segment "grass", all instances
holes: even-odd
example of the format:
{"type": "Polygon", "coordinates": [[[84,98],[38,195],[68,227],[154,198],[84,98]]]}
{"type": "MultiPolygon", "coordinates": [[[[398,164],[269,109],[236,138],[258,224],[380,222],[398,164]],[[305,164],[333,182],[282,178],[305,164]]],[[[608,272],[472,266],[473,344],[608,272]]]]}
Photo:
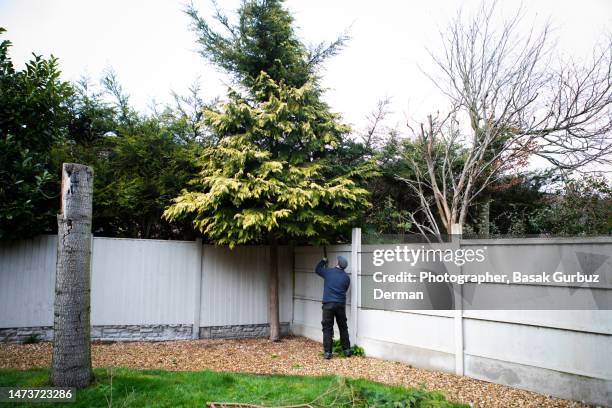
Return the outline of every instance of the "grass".
{"type": "MultiPolygon", "coordinates": [[[[458,408],[466,406],[446,401],[441,393],[385,385],[364,380],[348,380],[334,376],[298,376],[262,375],[206,371],[190,372],[178,372],[159,370],[139,370],[116,368],[114,369],[95,369],[95,384],[77,392],[76,402],[36,404],[18,403],[7,403],[0,406],[21,407],[26,406],[85,407],[204,407],[207,401],[225,401],[249,403],[274,406],[313,402],[316,407],[375,407],[379,408],[418,407],[458,408]]],[[[12,369],[0,369],[0,386],[37,387],[48,386],[49,373],[47,369],[16,370],[12,369]]]]}

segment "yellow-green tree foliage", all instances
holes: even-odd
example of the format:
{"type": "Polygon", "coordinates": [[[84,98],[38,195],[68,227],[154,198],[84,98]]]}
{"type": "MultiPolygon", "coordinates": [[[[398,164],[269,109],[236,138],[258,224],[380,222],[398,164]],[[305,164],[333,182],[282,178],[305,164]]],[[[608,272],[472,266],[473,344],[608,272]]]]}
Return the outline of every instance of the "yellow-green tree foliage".
{"type": "Polygon", "coordinates": [[[217,110],[205,110],[205,125],[222,139],[219,144],[205,149],[201,159],[201,172],[192,182],[192,188],[182,193],[164,214],[167,219],[193,218],[195,226],[216,243],[233,245],[260,241],[270,237],[311,242],[327,242],[327,238],[350,226],[368,205],[368,191],[364,188],[365,180],[375,172],[371,163],[361,163],[352,168],[341,164],[337,159],[344,138],[350,130],[320,99],[320,92],[313,78],[298,88],[274,80],[263,71],[255,83],[254,98],[245,98],[235,92],[229,92],[229,101],[217,110]]]}

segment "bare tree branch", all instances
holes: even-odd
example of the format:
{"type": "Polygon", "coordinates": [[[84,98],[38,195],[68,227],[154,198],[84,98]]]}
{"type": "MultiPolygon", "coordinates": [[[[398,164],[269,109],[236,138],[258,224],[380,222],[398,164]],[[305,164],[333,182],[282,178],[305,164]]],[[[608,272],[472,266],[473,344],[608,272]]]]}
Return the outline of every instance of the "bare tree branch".
{"type": "Polygon", "coordinates": [[[603,48],[596,49],[592,60],[586,64],[554,60],[548,23],[540,30],[532,29],[525,33],[522,27],[523,15],[522,9],[496,27],[494,23],[496,4],[484,6],[468,21],[459,14],[442,36],[442,53],[429,52],[439,71],[439,77],[425,73],[448,99],[451,107],[446,117],[428,116],[426,123],[411,129],[424,164],[407,160],[416,175],[416,180],[403,180],[419,198],[422,207],[417,210],[426,221],[426,232],[436,231],[432,224],[441,222],[441,228],[450,234],[452,223],[464,224],[470,207],[476,198],[502,175],[526,166],[530,158],[536,156],[544,159],[557,168],[568,171],[582,170],[586,165],[609,165],[612,161],[612,37],[603,48]],[[431,206],[437,210],[436,216],[424,210],[422,206],[431,206]]]}

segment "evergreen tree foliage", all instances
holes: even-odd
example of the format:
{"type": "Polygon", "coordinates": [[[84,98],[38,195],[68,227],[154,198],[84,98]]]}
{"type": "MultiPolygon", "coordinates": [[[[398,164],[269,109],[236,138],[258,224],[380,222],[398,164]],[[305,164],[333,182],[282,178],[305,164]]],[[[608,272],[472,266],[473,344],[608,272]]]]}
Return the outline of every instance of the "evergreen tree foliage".
{"type": "Polygon", "coordinates": [[[275,238],[304,240],[308,242],[325,242],[336,232],[351,225],[368,205],[368,194],[364,181],[375,172],[371,163],[344,163],[339,158],[347,143],[349,129],[321,98],[323,91],[316,81],[317,66],[327,57],[334,54],[343,44],[342,38],[325,47],[321,46],[309,51],[296,35],[292,25],[293,19],[280,0],[252,0],[244,2],[238,11],[237,23],[233,25],[227,17],[217,11],[216,20],[225,28],[225,35],[215,31],[192,7],[188,9],[199,37],[202,55],[228,72],[238,82],[239,88],[230,89],[227,102],[218,109],[205,109],[204,124],[221,140],[218,146],[207,148],[201,158],[202,171],[192,183],[193,187],[179,196],[164,214],[169,219],[193,217],[195,226],[216,243],[233,245],[275,238]]]}
{"type": "MultiPolygon", "coordinates": [[[[59,189],[57,171],[52,162],[52,150],[63,137],[69,118],[69,111],[65,103],[72,93],[70,84],[61,80],[56,57],[47,59],[35,54],[22,70],[16,70],[9,55],[10,41],[3,39],[0,43],[0,239],[13,239],[23,237],[29,237],[48,230],[55,216],[54,203],[58,201],[56,193],[59,189]]],[[[6,31],[0,27],[0,34],[6,31]]]]}
{"type": "Polygon", "coordinates": [[[347,131],[346,126],[339,123],[335,115],[321,110],[316,98],[316,89],[311,81],[299,89],[277,84],[263,72],[258,80],[258,87],[267,90],[270,96],[268,100],[254,106],[234,92],[230,96],[230,101],[219,111],[208,110],[205,114],[205,122],[215,133],[226,135],[217,146],[206,148],[201,158],[202,171],[193,184],[199,190],[185,191],[165,213],[166,218],[174,219],[189,214],[194,215],[194,225],[216,243],[233,245],[260,241],[272,233],[278,238],[303,240],[313,242],[327,242],[328,237],[357,220],[361,209],[368,207],[368,192],[363,186],[364,180],[374,172],[371,165],[346,170],[325,155],[327,149],[333,150],[340,142],[338,136],[347,131]]]}
{"type": "Polygon", "coordinates": [[[217,32],[191,7],[186,11],[192,16],[203,56],[223,69],[232,77],[238,86],[229,92],[227,102],[218,109],[205,109],[204,122],[220,141],[218,146],[206,148],[201,158],[202,170],[189,191],[184,191],[163,214],[170,221],[192,216],[195,226],[214,242],[234,246],[242,243],[267,241],[270,245],[269,304],[270,339],[274,341],[280,338],[277,247],[279,240],[304,240],[308,242],[325,242],[335,233],[350,226],[368,205],[365,179],[373,174],[371,163],[347,164],[339,161],[349,130],[321,99],[322,91],[317,82],[317,68],[321,62],[341,49],[344,39],[340,39],[328,46],[319,46],[309,51],[296,35],[293,28],[293,19],[280,0],[247,0],[241,4],[235,25],[217,10],[216,21],[226,30],[225,34],[217,32]]]}
{"type": "Polygon", "coordinates": [[[57,163],[72,161],[89,165],[95,169],[93,233],[100,236],[151,238],[192,238],[194,229],[189,225],[169,223],[161,218],[163,211],[181,191],[196,171],[194,161],[200,145],[192,138],[186,136],[188,125],[180,118],[165,115],[163,119],[135,111],[129,104],[129,97],[122,90],[118,80],[113,73],[103,78],[104,89],[100,90],[84,79],[74,84],[74,97],[69,100],[71,119],[66,140],[55,149],[57,163]],[[109,93],[113,96],[112,101],[105,98],[109,93]]]}
{"type": "Polygon", "coordinates": [[[202,56],[227,72],[238,82],[250,90],[257,88],[259,75],[264,72],[275,82],[282,81],[289,86],[299,88],[316,76],[318,67],[329,57],[337,54],[343,47],[348,38],[345,34],[329,44],[321,44],[308,49],[296,35],[293,27],[294,19],[283,6],[283,0],[249,0],[243,2],[237,13],[237,21],[234,23],[215,6],[216,12],[212,24],[201,17],[193,5],[189,6],[186,11],[192,19],[193,27],[197,34],[202,56]],[[223,31],[214,31],[213,23],[221,27],[223,31]]]}

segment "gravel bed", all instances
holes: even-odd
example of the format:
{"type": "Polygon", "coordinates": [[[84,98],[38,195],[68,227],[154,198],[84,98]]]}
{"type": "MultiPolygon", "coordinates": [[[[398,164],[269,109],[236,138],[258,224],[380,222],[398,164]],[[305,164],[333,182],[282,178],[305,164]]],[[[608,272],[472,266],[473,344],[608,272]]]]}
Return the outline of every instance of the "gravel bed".
{"type": "MultiPolygon", "coordinates": [[[[167,342],[142,342],[94,343],[92,347],[92,360],[94,367],[125,367],[141,369],[150,368],[173,370],[194,371],[204,369],[265,374],[316,375],[334,374],[347,377],[367,379],[389,384],[416,387],[424,385],[428,390],[443,390],[449,399],[470,404],[475,407],[494,407],[499,408],[522,407],[581,407],[586,406],[577,402],[557,399],[531,392],[447,373],[414,368],[406,364],[365,357],[337,358],[327,361],[320,356],[321,344],[302,337],[288,337],[277,343],[262,339],[173,341],[167,342]]],[[[20,369],[51,366],[51,343],[40,343],[28,345],[0,344],[0,367],[20,369]]]]}

